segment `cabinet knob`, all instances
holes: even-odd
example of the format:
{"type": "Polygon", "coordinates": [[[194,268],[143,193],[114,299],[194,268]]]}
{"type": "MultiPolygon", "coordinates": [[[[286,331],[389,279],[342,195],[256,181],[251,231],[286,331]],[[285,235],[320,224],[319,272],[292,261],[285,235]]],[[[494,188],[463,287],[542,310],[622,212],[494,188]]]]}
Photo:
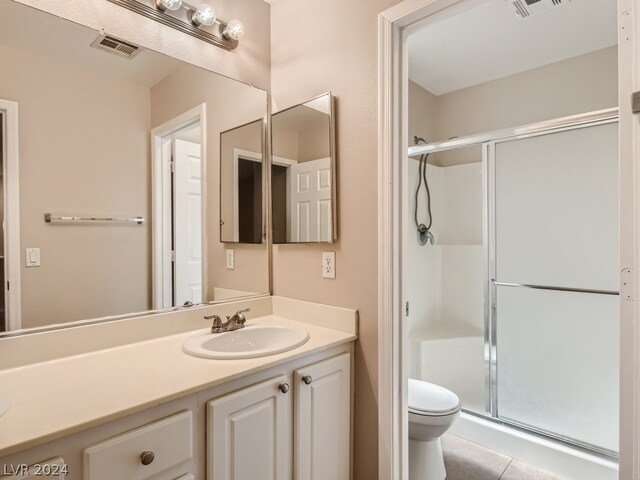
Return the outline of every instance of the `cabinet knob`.
{"type": "Polygon", "coordinates": [[[289,391],[290,387],[288,383],[284,383],[279,385],[279,389],[282,393],[286,393],[289,391]]]}
{"type": "Polygon", "coordinates": [[[302,377],[302,381],[307,385],[311,384],[313,380],[311,376],[309,375],[307,375],[302,377]]]}
{"type": "Polygon", "coordinates": [[[141,453],[140,458],[142,465],[148,465],[152,463],[155,457],[155,454],[151,451],[145,451],[141,453]]]}

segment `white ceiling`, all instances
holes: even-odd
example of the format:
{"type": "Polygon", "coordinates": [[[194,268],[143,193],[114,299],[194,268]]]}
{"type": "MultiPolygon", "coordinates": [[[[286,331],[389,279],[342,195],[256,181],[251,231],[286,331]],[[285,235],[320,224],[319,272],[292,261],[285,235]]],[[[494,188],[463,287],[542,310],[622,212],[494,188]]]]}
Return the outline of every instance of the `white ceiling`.
{"type": "Polygon", "coordinates": [[[142,50],[137,56],[130,60],[90,47],[91,43],[97,38],[98,32],[91,29],[18,3],[0,0],[0,45],[56,60],[90,70],[98,74],[149,87],[153,86],[185,64],[169,57],[149,50],[142,50]]]}
{"type": "Polygon", "coordinates": [[[488,0],[487,2],[464,13],[426,26],[408,38],[409,66],[409,78],[437,96],[448,93],[615,45],[617,41],[617,0],[573,0],[569,3],[525,18],[516,17],[511,0],[488,0]]]}

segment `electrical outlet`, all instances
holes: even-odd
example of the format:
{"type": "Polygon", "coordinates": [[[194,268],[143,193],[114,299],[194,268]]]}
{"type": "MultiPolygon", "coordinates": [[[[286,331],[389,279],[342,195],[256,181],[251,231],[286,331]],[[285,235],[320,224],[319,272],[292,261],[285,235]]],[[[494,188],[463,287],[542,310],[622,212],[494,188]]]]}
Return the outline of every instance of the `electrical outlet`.
{"type": "Polygon", "coordinates": [[[323,278],[336,279],[336,259],[335,252],[322,252],[322,274],[323,278]]]}
{"type": "Polygon", "coordinates": [[[235,269],[235,259],[234,250],[232,249],[226,249],[226,268],[230,270],[231,270],[235,269]]]}

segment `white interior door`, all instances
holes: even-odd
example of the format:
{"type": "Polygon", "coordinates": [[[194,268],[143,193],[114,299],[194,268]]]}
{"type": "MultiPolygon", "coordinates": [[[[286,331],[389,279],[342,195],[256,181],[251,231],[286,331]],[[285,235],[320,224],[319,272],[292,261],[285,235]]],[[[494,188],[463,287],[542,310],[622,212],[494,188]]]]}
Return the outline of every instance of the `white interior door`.
{"type": "Polygon", "coordinates": [[[291,242],[329,242],[333,239],[331,209],[331,162],[329,157],[295,164],[291,166],[290,198],[291,216],[291,242]]]}
{"type": "Polygon", "coordinates": [[[173,151],[174,171],[174,250],[175,254],[174,267],[174,298],[176,306],[183,305],[187,300],[196,304],[202,302],[202,247],[201,242],[202,234],[201,207],[202,185],[201,146],[196,143],[175,139],[173,151]]]}

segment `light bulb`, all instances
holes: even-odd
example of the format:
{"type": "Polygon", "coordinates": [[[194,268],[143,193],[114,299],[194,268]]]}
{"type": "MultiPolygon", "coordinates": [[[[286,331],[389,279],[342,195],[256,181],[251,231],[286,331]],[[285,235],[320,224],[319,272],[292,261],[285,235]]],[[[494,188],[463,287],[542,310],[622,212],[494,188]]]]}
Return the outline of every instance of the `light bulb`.
{"type": "Polygon", "coordinates": [[[160,10],[164,11],[166,10],[175,11],[180,9],[182,5],[182,0],[156,0],[156,5],[160,10]]]}
{"type": "Polygon", "coordinates": [[[239,40],[244,37],[245,33],[245,28],[244,24],[240,21],[235,19],[231,19],[228,23],[223,32],[224,37],[230,40],[239,40]]]}
{"type": "Polygon", "coordinates": [[[201,4],[197,9],[192,15],[192,22],[197,26],[203,25],[206,26],[210,26],[214,24],[216,20],[216,14],[214,10],[211,6],[206,4],[201,4]]]}

